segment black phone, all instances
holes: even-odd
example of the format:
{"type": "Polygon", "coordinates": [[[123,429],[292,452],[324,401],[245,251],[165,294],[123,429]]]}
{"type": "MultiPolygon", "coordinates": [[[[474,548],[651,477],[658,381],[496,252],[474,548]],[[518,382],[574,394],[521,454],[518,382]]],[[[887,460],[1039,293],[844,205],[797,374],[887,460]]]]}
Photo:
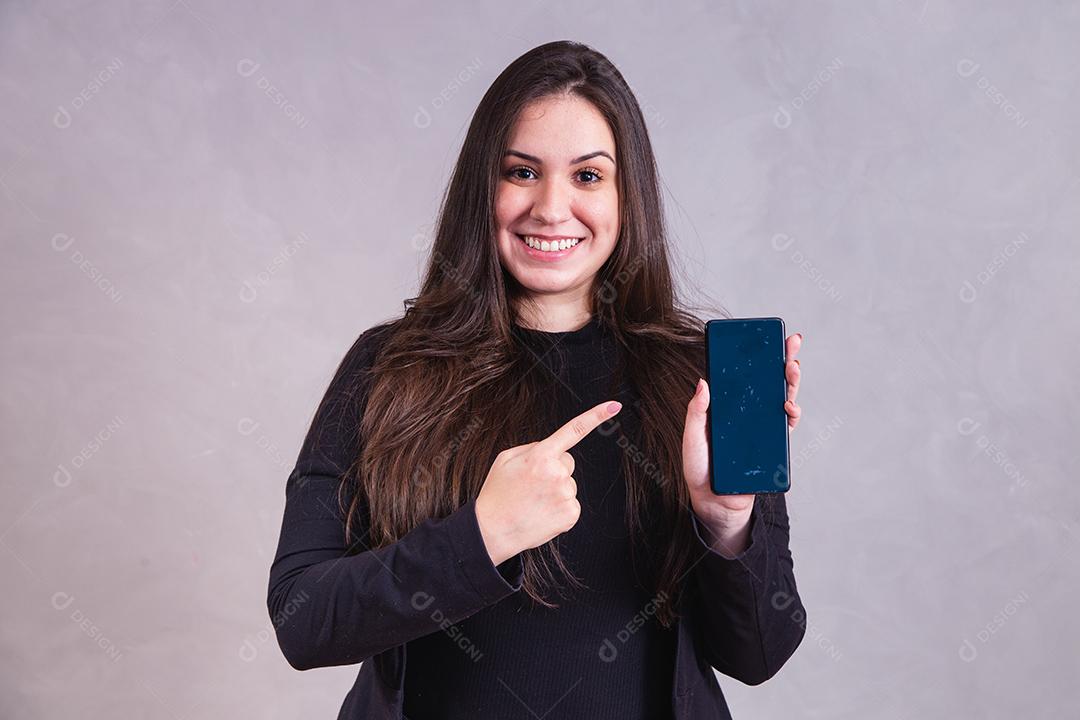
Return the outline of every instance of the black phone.
{"type": "Polygon", "coordinates": [[[790,487],[790,459],[788,417],[783,407],[787,397],[785,332],[783,320],[777,317],[714,319],[706,322],[706,370],[711,402],[707,413],[707,435],[709,443],[711,489],[715,495],[787,492],[790,487]]]}

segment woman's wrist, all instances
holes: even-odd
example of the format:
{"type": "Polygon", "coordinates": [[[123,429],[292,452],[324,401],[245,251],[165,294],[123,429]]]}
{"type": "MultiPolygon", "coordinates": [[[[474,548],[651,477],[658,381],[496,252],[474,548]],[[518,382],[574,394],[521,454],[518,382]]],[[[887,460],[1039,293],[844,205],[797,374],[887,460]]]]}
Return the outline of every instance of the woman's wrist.
{"type": "Polygon", "coordinates": [[[478,496],[474,507],[477,521],[485,547],[494,565],[498,565],[517,554],[519,551],[510,547],[501,534],[490,520],[488,516],[486,507],[478,496]]]}
{"type": "Polygon", "coordinates": [[[699,526],[703,528],[706,544],[714,551],[729,559],[733,559],[743,553],[750,546],[750,517],[752,512],[752,508],[744,513],[728,515],[722,519],[704,520],[695,514],[699,526]]]}

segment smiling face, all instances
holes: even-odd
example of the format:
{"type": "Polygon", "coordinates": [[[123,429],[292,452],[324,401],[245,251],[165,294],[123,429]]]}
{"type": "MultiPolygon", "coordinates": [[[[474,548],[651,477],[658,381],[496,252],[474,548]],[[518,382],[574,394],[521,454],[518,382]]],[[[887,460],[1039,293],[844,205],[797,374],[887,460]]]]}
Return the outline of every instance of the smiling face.
{"type": "Polygon", "coordinates": [[[613,251],[619,232],[619,196],[616,183],[615,140],[607,121],[595,106],[580,97],[571,95],[544,98],[524,107],[513,127],[497,186],[495,204],[500,262],[544,310],[545,322],[559,323],[589,312],[590,292],[597,272],[613,251]]]}

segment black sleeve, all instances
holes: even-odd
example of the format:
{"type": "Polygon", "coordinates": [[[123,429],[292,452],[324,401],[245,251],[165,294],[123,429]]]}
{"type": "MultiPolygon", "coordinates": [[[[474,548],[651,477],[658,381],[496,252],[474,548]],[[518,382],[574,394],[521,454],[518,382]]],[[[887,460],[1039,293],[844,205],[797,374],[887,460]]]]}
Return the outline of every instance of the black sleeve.
{"type": "MultiPolygon", "coordinates": [[[[267,606],[284,657],[297,670],[359,663],[387,649],[441,629],[445,622],[455,623],[519,590],[522,582],[520,554],[495,567],[483,543],[472,500],[444,518],[426,520],[392,544],[373,550],[361,546],[359,553],[346,554],[343,516],[339,509],[337,492],[341,477],[359,451],[357,432],[362,397],[346,400],[345,391],[361,369],[371,366],[381,325],[362,334],[344,357],[320,404],[285,488],[286,501],[277,550],[270,570],[267,606]]],[[[365,503],[354,524],[354,538],[366,538],[369,520],[365,503]]]]}
{"type": "Polygon", "coordinates": [[[730,559],[711,549],[702,537],[697,518],[691,510],[692,520],[699,543],[700,559],[692,569],[692,581],[697,584],[696,599],[702,619],[698,624],[707,662],[717,670],[750,685],[760,684],[775,675],[799,646],[806,631],[806,614],[796,586],[789,543],[789,521],[784,493],[757,495],[750,519],[751,544],[739,555],[730,559]]]}

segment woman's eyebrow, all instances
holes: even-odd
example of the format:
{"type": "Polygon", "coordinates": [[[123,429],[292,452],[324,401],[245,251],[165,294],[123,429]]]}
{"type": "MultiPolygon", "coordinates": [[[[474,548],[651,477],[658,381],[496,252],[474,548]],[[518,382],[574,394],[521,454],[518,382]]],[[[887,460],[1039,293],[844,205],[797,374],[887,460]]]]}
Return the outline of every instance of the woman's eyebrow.
{"type": "MultiPolygon", "coordinates": [[[[601,156],[605,157],[615,165],[615,161],[608,152],[602,150],[598,150],[581,156],[570,161],[571,165],[583,162],[594,157],[601,156]]],[[[542,165],[543,161],[539,158],[516,150],[511,149],[506,151],[505,156],[509,156],[514,155],[529,161],[542,165]]]]}

